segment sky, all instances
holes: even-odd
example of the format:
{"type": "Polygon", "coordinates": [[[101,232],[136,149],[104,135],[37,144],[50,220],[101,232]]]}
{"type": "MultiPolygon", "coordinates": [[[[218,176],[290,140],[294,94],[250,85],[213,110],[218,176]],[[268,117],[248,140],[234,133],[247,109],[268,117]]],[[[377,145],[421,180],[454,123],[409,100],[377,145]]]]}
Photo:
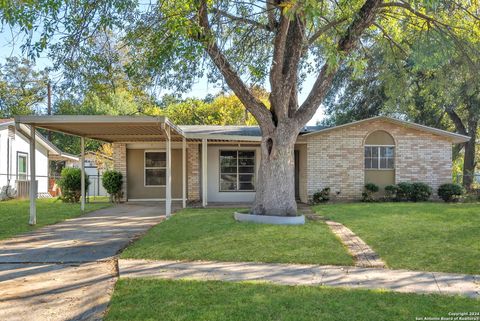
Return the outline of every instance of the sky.
{"type": "MultiPolygon", "coordinates": [[[[4,64],[7,58],[13,56],[21,57],[23,54],[21,48],[21,39],[17,39],[13,42],[12,31],[7,27],[0,30],[0,64],[4,64]]],[[[189,92],[182,94],[183,98],[197,98],[202,99],[209,94],[217,94],[221,89],[208,82],[207,78],[202,78],[197,81],[189,92]]],[[[302,90],[299,93],[299,103],[301,104],[306,98],[311,87],[312,87],[315,80],[315,75],[312,75],[305,80],[302,90]]],[[[40,69],[52,66],[52,62],[44,52],[36,61],[36,66],[40,69]]],[[[321,106],[313,117],[308,123],[307,125],[314,125],[325,117],[323,107],[321,106]]],[[[61,74],[57,73],[50,76],[56,79],[61,79],[61,74]]],[[[53,99],[55,99],[55,94],[53,94],[53,99]]]]}

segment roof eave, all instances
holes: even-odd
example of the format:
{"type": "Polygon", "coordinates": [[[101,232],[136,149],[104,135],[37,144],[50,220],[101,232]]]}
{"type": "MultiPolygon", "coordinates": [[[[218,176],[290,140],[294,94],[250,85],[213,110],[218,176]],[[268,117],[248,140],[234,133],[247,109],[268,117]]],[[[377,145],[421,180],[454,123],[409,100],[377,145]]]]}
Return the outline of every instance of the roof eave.
{"type": "Polygon", "coordinates": [[[463,143],[467,142],[471,137],[467,136],[435,128],[406,121],[400,120],[395,118],[384,116],[376,116],[369,118],[365,119],[356,121],[341,125],[323,129],[317,131],[304,134],[301,136],[307,136],[319,134],[324,133],[329,131],[351,126],[362,123],[381,119],[395,123],[404,126],[432,133],[440,136],[447,137],[451,140],[451,142],[456,144],[463,143]]]}

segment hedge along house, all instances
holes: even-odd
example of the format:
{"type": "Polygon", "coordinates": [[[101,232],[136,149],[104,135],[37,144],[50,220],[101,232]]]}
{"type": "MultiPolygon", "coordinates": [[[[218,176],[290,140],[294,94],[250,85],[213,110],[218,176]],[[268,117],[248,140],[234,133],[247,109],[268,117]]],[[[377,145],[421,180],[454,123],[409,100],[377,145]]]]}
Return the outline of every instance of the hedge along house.
{"type": "MultiPolygon", "coordinates": [[[[123,201],[165,201],[166,213],[170,214],[172,200],[181,201],[184,207],[189,202],[200,202],[204,207],[210,202],[253,202],[255,195],[256,176],[259,167],[261,131],[254,126],[183,126],[174,124],[164,117],[134,116],[23,116],[15,118],[17,123],[27,124],[34,128],[42,128],[78,136],[113,143],[115,168],[124,174],[123,201]]],[[[371,182],[381,187],[405,181],[423,181],[435,189],[441,184],[451,182],[452,176],[452,144],[465,143],[470,137],[395,119],[381,116],[334,127],[324,128],[318,126],[306,127],[298,136],[295,151],[295,188],[298,199],[306,203],[316,191],[329,186],[336,199],[343,200],[360,199],[364,184],[371,182]]]]}

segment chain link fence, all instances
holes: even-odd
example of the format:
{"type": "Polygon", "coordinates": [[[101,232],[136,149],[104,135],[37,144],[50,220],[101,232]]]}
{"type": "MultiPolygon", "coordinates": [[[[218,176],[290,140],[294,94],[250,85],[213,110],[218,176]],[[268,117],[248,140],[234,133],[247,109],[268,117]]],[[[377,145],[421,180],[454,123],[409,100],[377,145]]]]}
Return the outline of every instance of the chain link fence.
{"type": "MultiPolygon", "coordinates": [[[[473,178],[472,180],[475,188],[480,188],[480,173],[475,173],[477,174],[466,175],[473,178]]],[[[462,184],[463,182],[463,174],[457,174],[454,178],[454,182],[458,184],[462,184]]]]}

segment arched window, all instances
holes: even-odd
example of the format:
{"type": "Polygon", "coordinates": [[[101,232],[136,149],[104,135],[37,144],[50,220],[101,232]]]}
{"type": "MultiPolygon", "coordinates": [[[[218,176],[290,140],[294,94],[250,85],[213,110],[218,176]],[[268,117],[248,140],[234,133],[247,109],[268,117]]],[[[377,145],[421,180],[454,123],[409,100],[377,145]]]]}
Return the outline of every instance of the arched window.
{"type": "Polygon", "coordinates": [[[372,170],[393,170],[395,166],[395,142],[392,136],[385,131],[379,130],[373,132],[367,137],[365,141],[364,152],[364,159],[365,169],[372,170]]]}

